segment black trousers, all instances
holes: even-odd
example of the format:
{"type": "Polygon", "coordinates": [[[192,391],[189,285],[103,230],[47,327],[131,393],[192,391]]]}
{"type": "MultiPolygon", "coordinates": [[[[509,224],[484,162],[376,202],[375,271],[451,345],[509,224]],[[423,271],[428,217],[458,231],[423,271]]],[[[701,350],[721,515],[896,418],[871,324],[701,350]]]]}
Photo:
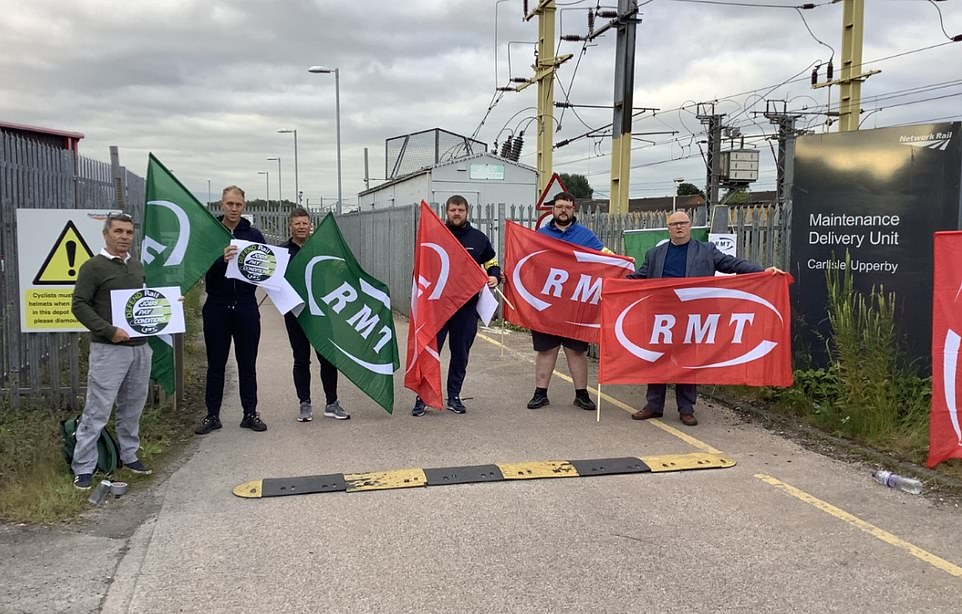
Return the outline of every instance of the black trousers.
{"type": "Polygon", "coordinates": [[[257,405],[256,362],[261,328],[259,309],[255,301],[247,301],[235,305],[214,302],[208,299],[203,306],[203,329],[208,363],[205,398],[208,416],[219,416],[224,395],[225,370],[232,341],[235,346],[234,353],[238,368],[241,405],[245,415],[255,414],[257,405]]]}
{"type": "Polygon", "coordinates": [[[459,396],[466,373],[470,350],[476,337],[478,316],[476,309],[476,300],[470,300],[452,315],[446,324],[438,331],[437,342],[439,354],[447,337],[450,341],[449,347],[450,355],[447,383],[447,394],[448,398],[459,396]]]}
{"type": "MultiPolygon", "coordinates": [[[[690,413],[694,413],[694,407],[697,397],[697,385],[693,384],[675,384],[675,391],[678,410],[680,414],[690,413]]],[[[662,413],[665,405],[667,386],[666,384],[648,384],[646,396],[647,398],[646,408],[650,409],[658,413],[662,413]]]]}
{"type": "MultiPolygon", "coordinates": [[[[285,316],[285,323],[293,355],[293,367],[292,371],[294,384],[299,401],[311,403],[311,372],[310,367],[311,361],[310,357],[312,346],[297,319],[290,311],[285,316]]],[[[320,367],[321,380],[326,399],[326,404],[331,404],[338,400],[337,391],[337,382],[338,372],[336,367],[315,350],[320,367]]]]}

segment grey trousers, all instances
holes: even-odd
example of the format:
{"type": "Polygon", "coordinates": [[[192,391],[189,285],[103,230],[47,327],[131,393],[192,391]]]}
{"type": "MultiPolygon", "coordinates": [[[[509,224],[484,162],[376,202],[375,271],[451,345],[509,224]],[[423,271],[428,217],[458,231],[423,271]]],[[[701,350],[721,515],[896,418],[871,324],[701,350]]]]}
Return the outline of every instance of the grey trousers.
{"type": "Polygon", "coordinates": [[[72,465],[73,474],[94,473],[98,458],[97,441],[110,416],[111,409],[116,401],[116,431],[121,461],[126,464],[136,461],[140,444],[139,433],[140,419],[148,394],[151,363],[151,351],[149,345],[128,346],[99,343],[90,343],[88,387],[84,410],[76,434],[76,443],[72,465]]]}

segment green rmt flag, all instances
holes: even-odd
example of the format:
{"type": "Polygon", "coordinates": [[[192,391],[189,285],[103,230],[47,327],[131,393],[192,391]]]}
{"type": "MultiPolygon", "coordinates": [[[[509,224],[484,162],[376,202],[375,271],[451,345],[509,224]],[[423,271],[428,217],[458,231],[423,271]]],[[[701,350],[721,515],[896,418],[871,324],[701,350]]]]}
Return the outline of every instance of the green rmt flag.
{"type": "Polygon", "coordinates": [[[317,229],[288,264],[285,277],[305,303],[297,319],[312,345],[343,374],[389,413],[393,412],[394,394],[393,374],[399,367],[398,350],[388,287],[364,271],[357,262],[341,234],[333,215],[329,212],[317,229]]]}
{"type": "MultiPolygon", "coordinates": [[[[149,154],[146,187],[146,204],[144,218],[141,257],[145,270],[147,287],[178,286],[185,295],[204,275],[216,259],[223,256],[223,251],[230,241],[230,233],[170,172],[153,154],[149,154]]],[[[173,341],[170,335],[161,335],[148,338],[153,354],[151,375],[169,394],[175,389],[173,350],[173,341]]]]}

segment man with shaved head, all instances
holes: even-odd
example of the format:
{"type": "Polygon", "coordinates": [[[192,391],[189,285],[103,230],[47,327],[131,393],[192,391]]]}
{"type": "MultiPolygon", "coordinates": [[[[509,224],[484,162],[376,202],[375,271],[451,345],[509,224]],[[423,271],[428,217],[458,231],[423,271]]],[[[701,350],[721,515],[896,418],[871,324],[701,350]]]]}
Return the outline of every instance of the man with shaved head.
{"type": "MultiPolygon", "coordinates": [[[[716,271],[737,274],[762,272],[762,266],[722,253],[714,244],[691,239],[691,220],[685,211],[675,211],[667,217],[669,240],[647,251],[644,261],[637,271],[627,277],[637,279],[713,276],[716,271]]],[[[645,407],[631,415],[636,421],[662,417],[664,408],[667,384],[648,384],[645,407]]],[[[677,406],[680,421],[687,426],[696,426],[698,422],[693,411],[697,396],[697,386],[693,384],[675,384],[677,406]]],[[[782,273],[778,268],[770,267],[764,271],[782,273]]]]}

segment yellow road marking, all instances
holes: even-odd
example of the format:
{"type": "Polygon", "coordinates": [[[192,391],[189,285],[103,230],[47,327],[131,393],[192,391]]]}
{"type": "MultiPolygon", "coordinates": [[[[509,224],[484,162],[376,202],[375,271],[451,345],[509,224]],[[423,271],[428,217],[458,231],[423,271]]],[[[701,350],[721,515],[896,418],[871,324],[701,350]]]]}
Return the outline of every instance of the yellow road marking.
{"type": "MultiPolygon", "coordinates": [[[[689,445],[705,452],[713,454],[722,454],[722,451],[665,423],[658,419],[651,419],[646,422],[683,441],[689,445]]],[[[477,337],[505,350],[516,358],[533,364],[534,360],[530,355],[522,353],[506,346],[499,341],[480,332],[477,337]]],[[[589,391],[605,401],[631,414],[635,412],[635,408],[605,393],[599,393],[596,388],[588,387],[589,391]]],[[[573,384],[573,380],[567,375],[554,370],[552,375],[573,384]]]]}
{"type": "Polygon", "coordinates": [[[901,549],[939,569],[951,575],[962,578],[962,568],[861,519],[839,508],[766,474],[756,474],[754,477],[763,481],[776,488],[837,518],[846,522],[884,542],[901,549]]]}

